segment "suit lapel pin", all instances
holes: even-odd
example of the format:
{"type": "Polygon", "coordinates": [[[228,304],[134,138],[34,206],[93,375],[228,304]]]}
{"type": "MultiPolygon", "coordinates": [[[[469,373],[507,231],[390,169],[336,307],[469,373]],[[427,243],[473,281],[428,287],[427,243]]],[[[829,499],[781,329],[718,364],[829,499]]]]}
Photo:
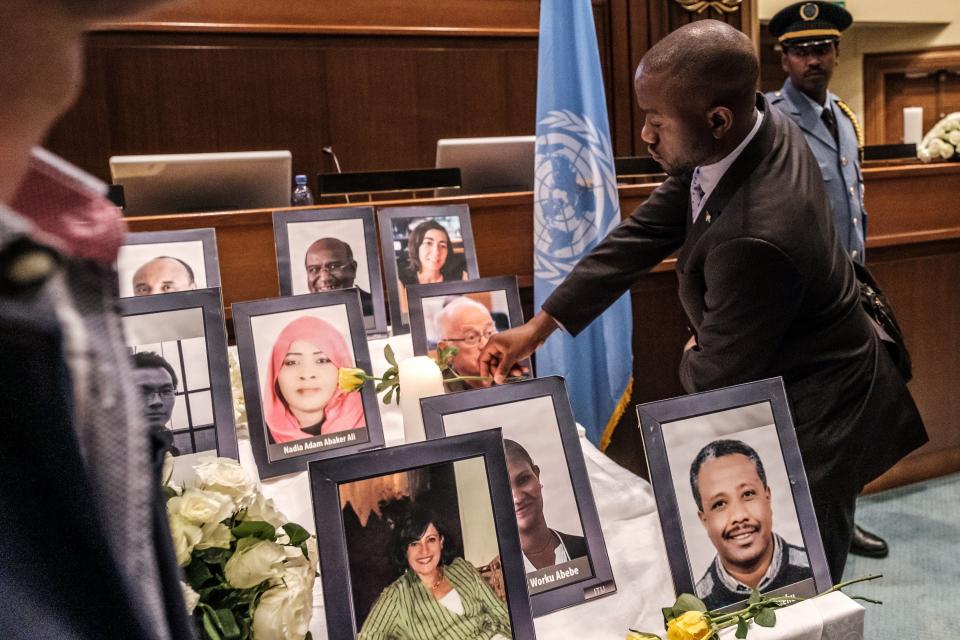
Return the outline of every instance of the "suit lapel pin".
{"type": "Polygon", "coordinates": [[[705,214],[705,220],[708,225],[711,221],[712,217],[709,211],[708,210],[705,214]]]}

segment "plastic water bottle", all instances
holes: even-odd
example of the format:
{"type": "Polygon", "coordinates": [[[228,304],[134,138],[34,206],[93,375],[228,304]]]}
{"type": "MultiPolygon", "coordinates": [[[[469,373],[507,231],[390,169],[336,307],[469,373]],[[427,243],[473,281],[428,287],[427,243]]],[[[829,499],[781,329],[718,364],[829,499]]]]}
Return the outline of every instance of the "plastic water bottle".
{"type": "Polygon", "coordinates": [[[295,187],[292,193],[291,200],[291,205],[295,206],[314,205],[314,198],[312,192],[307,183],[307,175],[295,175],[295,187]]]}

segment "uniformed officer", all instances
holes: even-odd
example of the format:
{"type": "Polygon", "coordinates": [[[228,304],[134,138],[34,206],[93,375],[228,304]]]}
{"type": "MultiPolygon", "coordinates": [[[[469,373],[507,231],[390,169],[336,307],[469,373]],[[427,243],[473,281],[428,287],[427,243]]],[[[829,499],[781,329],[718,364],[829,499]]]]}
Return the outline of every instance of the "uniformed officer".
{"type": "MultiPolygon", "coordinates": [[[[793,119],[801,129],[820,166],[840,239],[853,260],[863,263],[865,243],[867,214],[863,206],[863,184],[860,166],[860,154],[863,144],[862,130],[851,109],[829,90],[828,86],[839,57],[840,34],[854,22],[851,14],[842,7],[832,2],[814,1],[793,3],[779,11],[770,21],[769,30],[780,42],[782,67],[788,75],[781,90],[766,94],[769,103],[793,119]]],[[[850,552],[872,557],[885,557],[889,547],[883,539],[856,526],[850,552]]]]}
{"type": "Polygon", "coordinates": [[[803,132],[820,166],[840,239],[853,260],[863,263],[867,216],[863,206],[863,184],[859,158],[863,143],[862,130],[851,109],[829,90],[828,86],[839,57],[839,41],[841,33],[853,23],[853,17],[844,8],[831,2],[816,1],[795,3],[779,11],[769,22],[770,32],[778,38],[782,51],[781,64],[788,77],[780,91],[766,94],[768,101],[794,120],[803,132]]]}

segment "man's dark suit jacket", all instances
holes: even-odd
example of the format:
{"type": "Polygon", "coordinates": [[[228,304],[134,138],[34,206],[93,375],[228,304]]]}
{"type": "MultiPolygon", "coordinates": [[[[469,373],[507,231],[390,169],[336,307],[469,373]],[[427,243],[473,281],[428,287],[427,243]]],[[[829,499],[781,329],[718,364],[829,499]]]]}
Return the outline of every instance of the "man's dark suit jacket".
{"type": "Polygon", "coordinates": [[[758,106],[765,114],[760,129],[720,181],[693,224],[690,208],[690,175],[668,178],[638,209],[584,258],[542,306],[573,335],[582,330],[647,270],[680,248],[677,269],[680,299],[699,345],[683,355],[679,375],[686,391],[696,392],[777,376],[784,379],[815,504],[831,498],[833,488],[843,483],[845,493],[860,488],[926,441],[925,429],[910,395],[860,306],[853,268],[835,232],[820,170],[799,128],[758,95],[758,106]]]}

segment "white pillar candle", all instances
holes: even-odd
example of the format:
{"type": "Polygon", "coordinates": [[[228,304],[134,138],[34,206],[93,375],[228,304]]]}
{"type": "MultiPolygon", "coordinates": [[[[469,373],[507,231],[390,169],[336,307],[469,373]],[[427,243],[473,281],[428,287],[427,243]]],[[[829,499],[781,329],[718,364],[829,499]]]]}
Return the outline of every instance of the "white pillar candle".
{"type": "Polygon", "coordinates": [[[405,444],[426,440],[422,414],[419,402],[421,398],[443,394],[444,390],[442,374],[436,363],[430,358],[426,356],[417,356],[403,360],[399,363],[400,399],[400,406],[403,418],[405,444]]]}
{"type": "Polygon", "coordinates": [[[905,107],[903,110],[903,116],[904,144],[909,144],[913,143],[918,144],[921,142],[923,135],[923,107],[905,107]]]}

